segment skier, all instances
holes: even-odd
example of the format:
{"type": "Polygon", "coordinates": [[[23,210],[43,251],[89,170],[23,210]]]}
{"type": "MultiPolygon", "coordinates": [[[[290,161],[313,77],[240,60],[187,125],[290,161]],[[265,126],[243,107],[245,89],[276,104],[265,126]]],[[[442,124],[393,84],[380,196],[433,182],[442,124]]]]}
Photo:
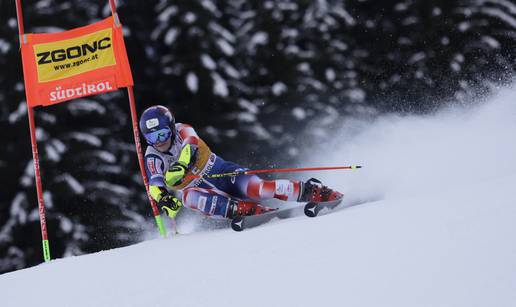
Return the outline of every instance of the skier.
{"type": "Polygon", "coordinates": [[[211,151],[207,144],[198,136],[193,128],[186,124],[176,123],[173,114],[164,106],[156,105],[146,109],[141,116],[139,126],[148,144],[144,159],[146,171],[149,181],[151,197],[157,202],[159,207],[167,213],[169,217],[174,218],[183,205],[212,217],[232,219],[237,216],[260,214],[273,209],[263,206],[258,202],[274,198],[286,201],[313,202],[329,201],[338,198],[341,194],[322,185],[315,179],[304,182],[285,180],[264,180],[255,175],[244,175],[232,177],[201,178],[206,175],[233,172],[245,169],[231,161],[226,161],[211,151]]]}

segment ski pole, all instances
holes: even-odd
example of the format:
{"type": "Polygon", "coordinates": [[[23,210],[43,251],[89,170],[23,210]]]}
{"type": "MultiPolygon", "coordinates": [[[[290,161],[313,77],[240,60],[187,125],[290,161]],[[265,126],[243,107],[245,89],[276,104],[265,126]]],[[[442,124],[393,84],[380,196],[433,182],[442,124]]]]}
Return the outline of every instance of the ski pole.
{"type": "Polygon", "coordinates": [[[180,234],[178,229],[176,219],[174,218],[172,218],[172,226],[174,233],[174,235],[176,235],[180,234]]]}
{"type": "Polygon", "coordinates": [[[363,167],[355,164],[350,166],[323,167],[296,168],[269,169],[253,170],[245,170],[226,173],[212,174],[202,176],[200,175],[191,175],[186,178],[189,179],[206,178],[210,178],[233,177],[243,175],[247,175],[265,173],[279,173],[296,172],[313,171],[336,170],[353,170],[358,169],[363,167]]]}

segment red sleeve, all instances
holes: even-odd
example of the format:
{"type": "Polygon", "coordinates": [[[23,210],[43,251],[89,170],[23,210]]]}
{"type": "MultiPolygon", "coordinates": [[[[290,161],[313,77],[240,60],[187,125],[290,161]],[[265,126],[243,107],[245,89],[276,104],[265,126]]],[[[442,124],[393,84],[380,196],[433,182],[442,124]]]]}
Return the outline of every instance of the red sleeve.
{"type": "Polygon", "coordinates": [[[180,136],[183,140],[182,144],[183,146],[187,144],[189,144],[198,145],[199,141],[199,138],[192,126],[185,124],[179,124],[178,127],[178,132],[180,136]]]}

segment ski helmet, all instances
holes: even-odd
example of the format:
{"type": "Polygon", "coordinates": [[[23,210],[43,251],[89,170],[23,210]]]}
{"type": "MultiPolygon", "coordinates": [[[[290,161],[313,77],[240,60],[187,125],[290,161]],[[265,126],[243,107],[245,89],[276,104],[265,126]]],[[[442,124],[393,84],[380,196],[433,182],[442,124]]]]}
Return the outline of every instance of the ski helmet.
{"type": "Polygon", "coordinates": [[[170,138],[174,140],[176,133],[175,124],[175,120],[168,108],[160,105],[156,105],[148,108],[141,114],[139,125],[140,125],[140,129],[148,144],[152,146],[156,144],[166,142],[170,138]]]}

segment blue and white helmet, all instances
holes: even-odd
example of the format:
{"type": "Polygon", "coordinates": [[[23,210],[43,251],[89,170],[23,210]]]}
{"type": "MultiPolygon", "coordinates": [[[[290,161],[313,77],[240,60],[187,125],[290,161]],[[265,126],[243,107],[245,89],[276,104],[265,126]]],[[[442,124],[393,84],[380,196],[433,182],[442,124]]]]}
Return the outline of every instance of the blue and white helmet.
{"type": "Polygon", "coordinates": [[[176,133],[175,124],[175,120],[169,109],[161,105],[158,105],[147,108],[141,115],[139,125],[140,129],[148,144],[152,146],[158,144],[165,142],[172,138],[172,142],[175,138],[176,133]]]}

